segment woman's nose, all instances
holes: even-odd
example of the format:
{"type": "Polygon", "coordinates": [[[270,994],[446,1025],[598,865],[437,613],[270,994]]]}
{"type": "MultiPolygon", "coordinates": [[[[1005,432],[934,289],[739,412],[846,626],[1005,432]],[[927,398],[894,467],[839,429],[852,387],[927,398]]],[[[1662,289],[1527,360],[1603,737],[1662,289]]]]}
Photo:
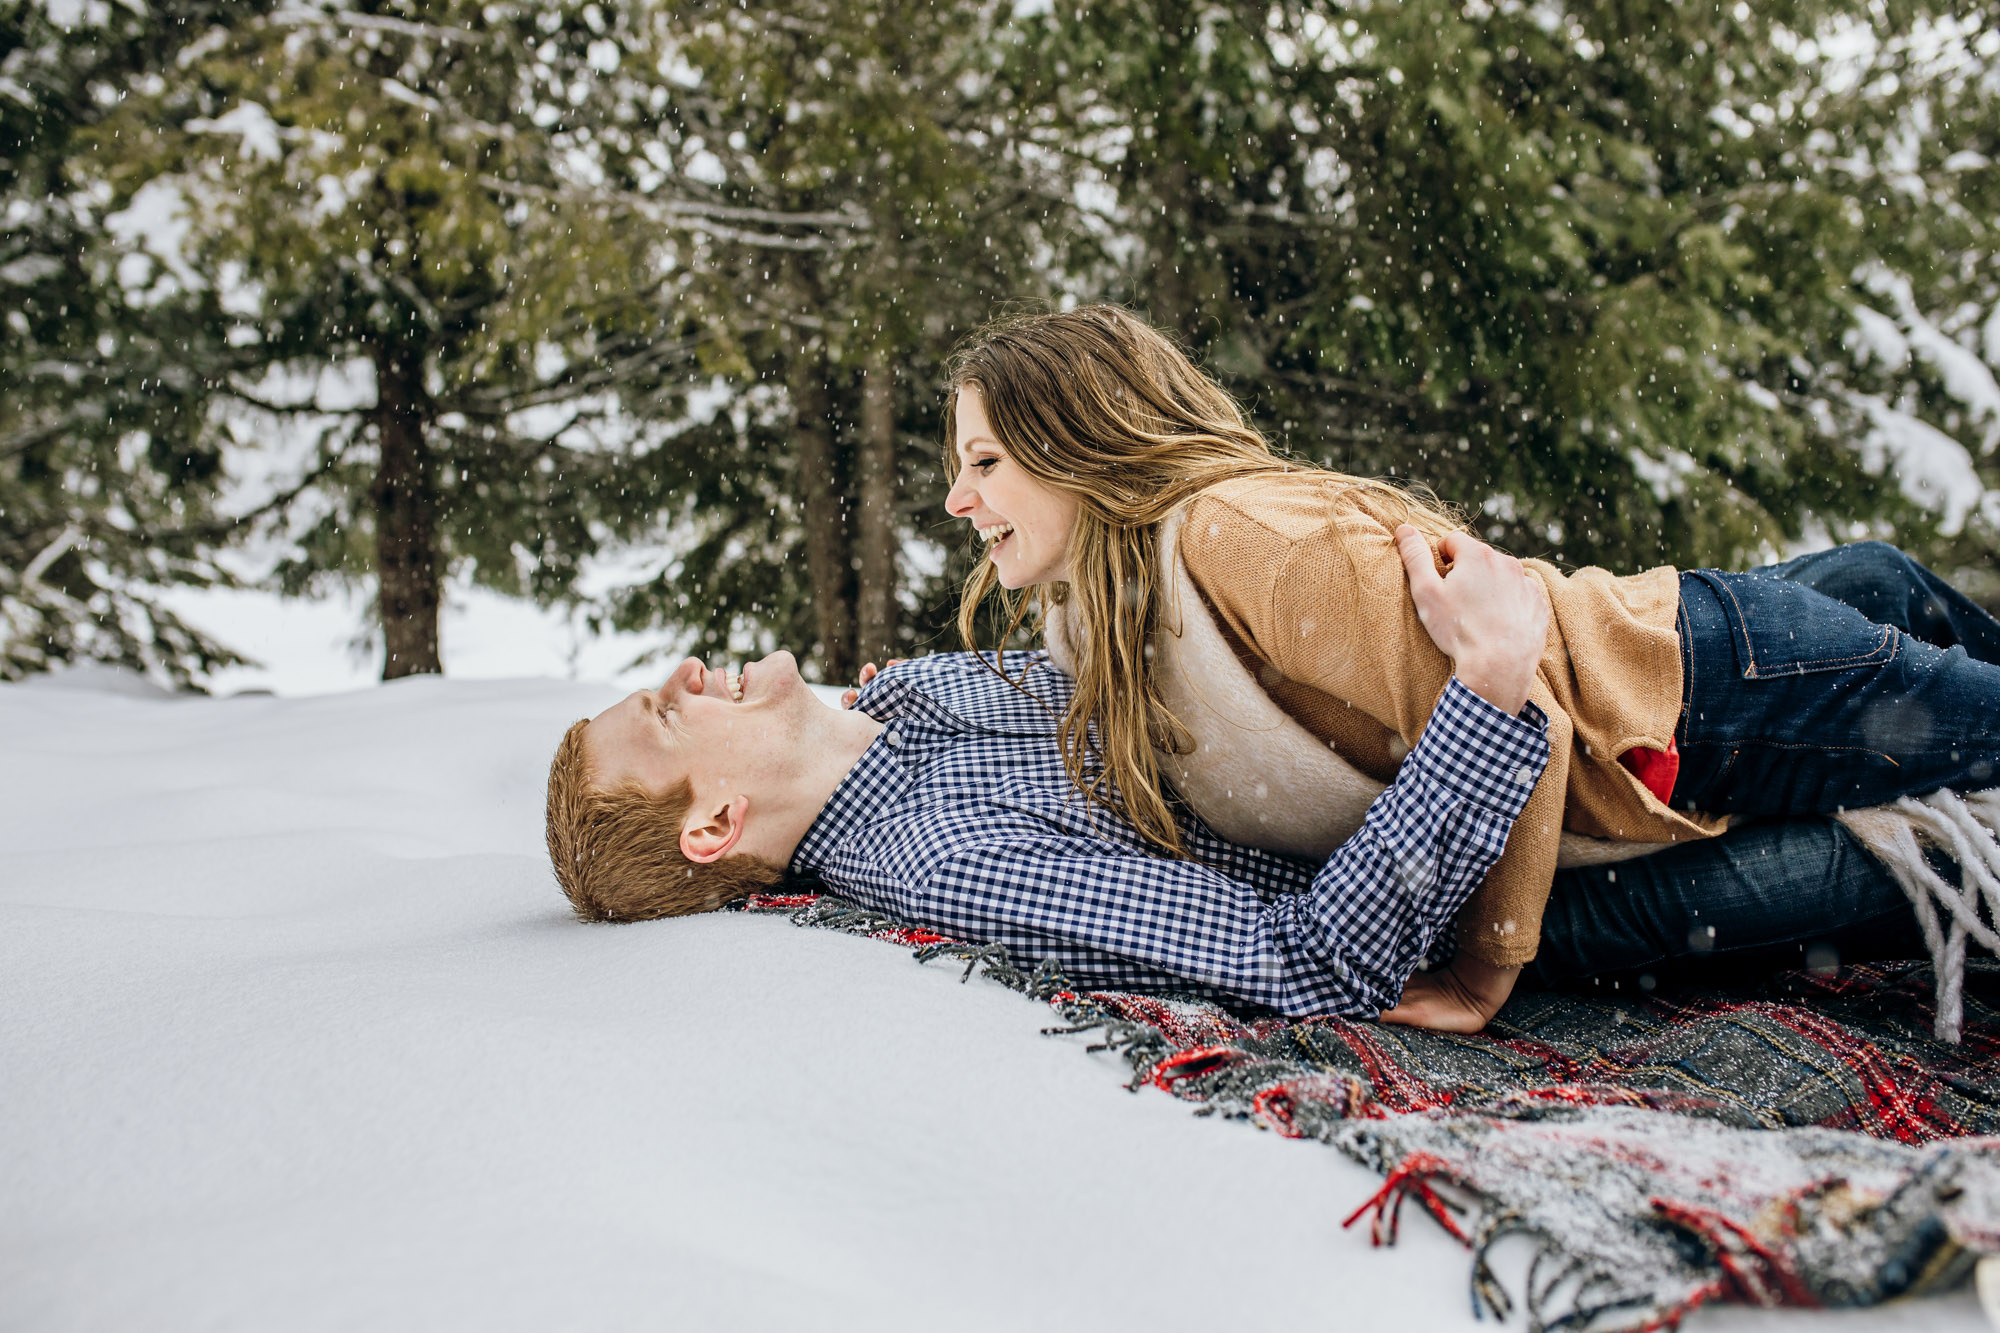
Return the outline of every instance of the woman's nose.
{"type": "Polygon", "coordinates": [[[976,503],[976,489],[968,483],[971,469],[963,469],[949,491],[946,500],[947,513],[954,517],[969,517],[976,503]]]}

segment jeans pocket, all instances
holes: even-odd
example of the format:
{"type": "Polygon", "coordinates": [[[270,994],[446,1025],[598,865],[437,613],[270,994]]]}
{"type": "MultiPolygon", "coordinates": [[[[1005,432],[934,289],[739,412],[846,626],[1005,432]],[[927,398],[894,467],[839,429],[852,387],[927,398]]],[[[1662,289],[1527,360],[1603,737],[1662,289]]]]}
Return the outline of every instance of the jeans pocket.
{"type": "Polygon", "coordinates": [[[1763,575],[1704,570],[1692,572],[1714,591],[1723,611],[1741,675],[1747,680],[1845,670],[1884,664],[1897,657],[1901,637],[1894,628],[1871,621],[1855,609],[1799,584],[1763,575]]]}

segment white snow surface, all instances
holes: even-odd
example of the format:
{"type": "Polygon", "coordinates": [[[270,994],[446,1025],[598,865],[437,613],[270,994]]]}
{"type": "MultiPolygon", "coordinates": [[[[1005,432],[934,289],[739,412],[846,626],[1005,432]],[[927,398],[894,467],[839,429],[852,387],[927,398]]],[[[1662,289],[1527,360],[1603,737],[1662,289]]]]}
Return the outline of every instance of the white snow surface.
{"type": "MultiPolygon", "coordinates": [[[[1074,1037],[1043,1037],[1046,1008],[886,944],[795,928],[780,919],[720,915],[643,925],[587,926],[570,920],[546,870],[540,831],[544,765],[563,725],[616,699],[619,687],[560,681],[411,681],[323,697],[175,698],[96,672],[0,690],[0,1330],[685,1329],[1341,1328],[1472,1329],[1463,1251],[1413,1208],[1398,1248],[1377,1252],[1340,1222],[1378,1183],[1332,1149],[1198,1117],[1164,1093],[1123,1091],[1123,1064],[1074,1037]]],[[[1983,1325],[1970,1295],[1844,1315],[1702,1311],[1693,1329],[1975,1330],[1983,1325]]]]}
{"type": "Polygon", "coordinates": [[[1909,279],[1880,268],[1865,274],[1864,283],[1895,304],[1901,324],[1861,304],[1854,308],[1858,328],[1850,333],[1850,345],[1865,349],[1890,370],[1906,367],[1913,352],[1934,369],[1945,392],[1965,407],[1974,423],[1988,423],[1982,446],[1989,453],[2000,440],[2000,383],[1978,353],[1947,335],[1917,307],[1909,279]]]}
{"type": "Polygon", "coordinates": [[[1891,470],[1904,496],[1942,514],[1937,530],[1948,536],[1961,531],[1968,516],[1978,510],[2000,521],[2000,491],[1987,491],[1969,452],[1957,440],[1918,417],[1872,395],[1856,393],[1851,397],[1869,419],[1870,429],[1858,444],[1864,468],[1873,474],[1891,470]]]}

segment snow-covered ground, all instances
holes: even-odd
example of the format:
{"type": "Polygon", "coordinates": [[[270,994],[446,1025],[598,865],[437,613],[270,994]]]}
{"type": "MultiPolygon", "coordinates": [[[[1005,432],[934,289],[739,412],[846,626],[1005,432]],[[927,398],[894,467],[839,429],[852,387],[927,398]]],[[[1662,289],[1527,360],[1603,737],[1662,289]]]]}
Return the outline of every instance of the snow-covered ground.
{"type": "MultiPolygon", "coordinates": [[[[383,654],[367,597],[357,589],[334,590],[313,599],[285,598],[259,587],[235,590],[180,587],[162,590],[162,601],[181,616],[249,659],[251,664],[214,672],[204,683],[213,694],[266,690],[281,695],[318,694],[371,687],[380,680],[383,654]]],[[[634,666],[636,658],[659,657],[674,645],[668,634],[591,633],[579,616],[506,597],[455,578],[447,584],[440,622],[441,657],[450,676],[463,680],[542,676],[616,681],[631,689],[662,677],[675,659],[634,666]]],[[[258,562],[245,561],[246,572],[254,576],[258,562]]]]}
{"type": "MultiPolygon", "coordinates": [[[[885,945],[743,916],[590,928],[568,919],[539,846],[544,765],[563,724],[616,698],[616,687],[545,680],[417,680],[322,697],[175,699],[90,674],[0,689],[0,1330],[624,1329],[1470,1329],[1464,1252],[1419,1214],[1387,1252],[1339,1224],[1378,1182],[1330,1149],[1196,1117],[1166,1094],[1124,1092],[1121,1063],[1045,1035],[1042,1007],[885,945]]],[[[1703,1311],[1693,1329],[1977,1330],[1984,1324],[1967,1296],[1848,1315],[1703,1311]]]]}

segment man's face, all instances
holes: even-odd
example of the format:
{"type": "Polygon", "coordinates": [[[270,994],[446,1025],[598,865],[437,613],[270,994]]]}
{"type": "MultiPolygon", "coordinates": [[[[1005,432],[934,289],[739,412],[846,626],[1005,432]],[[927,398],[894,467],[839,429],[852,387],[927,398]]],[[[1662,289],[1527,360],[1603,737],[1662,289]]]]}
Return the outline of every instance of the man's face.
{"type": "Polygon", "coordinates": [[[739,698],[725,674],[692,657],[681,663],[658,689],[639,690],[592,720],[584,735],[595,785],[610,788],[632,779],[657,795],[684,779],[692,783],[697,801],[775,790],[800,770],[812,740],[815,714],[826,709],[801,679],[793,655],[780,651],[742,669],[739,698]]]}

